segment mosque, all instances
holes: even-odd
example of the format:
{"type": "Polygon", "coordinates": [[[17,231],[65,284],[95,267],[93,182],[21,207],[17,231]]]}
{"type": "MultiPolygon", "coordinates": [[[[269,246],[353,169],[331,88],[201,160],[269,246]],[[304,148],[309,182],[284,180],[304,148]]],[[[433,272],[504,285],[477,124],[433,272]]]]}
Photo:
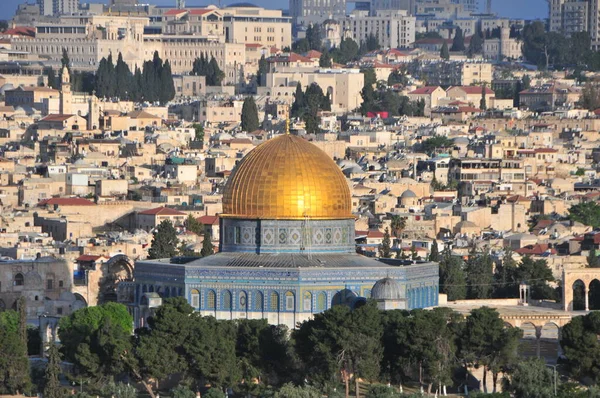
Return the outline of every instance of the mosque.
{"type": "Polygon", "coordinates": [[[200,314],[214,316],[218,319],[267,319],[270,324],[284,324],[291,328],[336,304],[355,305],[371,297],[377,300],[381,308],[422,308],[438,305],[439,269],[436,263],[395,266],[357,254],[355,250],[355,220],[351,210],[351,194],[346,178],[332,159],[313,144],[298,136],[285,134],[261,144],[246,155],[235,168],[225,187],[223,195],[223,212],[220,216],[220,253],[178,265],[169,259],[138,261],[134,271],[134,282],[119,284],[120,301],[129,304],[138,326],[143,326],[153,307],[159,306],[163,298],[183,295],[200,314]]]}

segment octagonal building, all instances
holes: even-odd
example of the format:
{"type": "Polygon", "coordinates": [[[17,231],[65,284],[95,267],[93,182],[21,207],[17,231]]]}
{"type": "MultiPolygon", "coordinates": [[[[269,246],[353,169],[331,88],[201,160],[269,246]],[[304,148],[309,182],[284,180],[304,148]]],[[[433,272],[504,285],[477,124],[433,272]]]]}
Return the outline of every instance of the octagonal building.
{"type": "Polygon", "coordinates": [[[437,306],[439,289],[439,271],[436,263],[396,266],[357,254],[355,250],[355,233],[348,182],[335,162],[313,144],[295,135],[280,135],[256,147],[239,162],[226,184],[223,195],[223,212],[220,216],[220,252],[214,255],[179,264],[170,259],[140,261],[136,263],[133,282],[119,284],[119,301],[129,305],[138,326],[143,326],[152,308],[164,298],[183,295],[198,312],[221,319],[249,318],[258,319],[264,318],[273,324],[284,324],[291,328],[336,304],[354,305],[371,297],[371,290],[378,279],[391,278],[399,283],[401,307],[407,309],[437,306]]]}

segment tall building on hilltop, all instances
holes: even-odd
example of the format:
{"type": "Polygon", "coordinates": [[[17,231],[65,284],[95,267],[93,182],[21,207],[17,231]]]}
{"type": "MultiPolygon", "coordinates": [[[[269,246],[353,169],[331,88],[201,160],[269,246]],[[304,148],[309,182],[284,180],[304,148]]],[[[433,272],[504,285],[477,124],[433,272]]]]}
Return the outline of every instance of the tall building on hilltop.
{"type": "Polygon", "coordinates": [[[590,34],[592,41],[592,48],[597,49],[600,47],[600,0],[549,0],[549,27],[550,31],[562,33],[566,35],[570,35],[574,33],[586,31],[590,34]]]}
{"type": "Polygon", "coordinates": [[[371,297],[371,292],[376,282],[387,277],[398,283],[394,296],[394,307],[409,309],[433,306],[438,304],[439,272],[437,263],[426,263],[403,266],[396,266],[357,254],[355,250],[355,221],[351,211],[351,195],[346,179],[340,169],[330,157],[303,138],[288,134],[276,137],[258,146],[239,162],[228,181],[223,194],[223,212],[220,216],[220,253],[182,264],[169,259],[140,261],[135,265],[134,282],[119,284],[121,302],[130,306],[137,326],[143,325],[155,306],[160,305],[162,298],[182,296],[201,314],[214,316],[218,319],[267,319],[270,324],[284,324],[291,328],[336,304],[356,305],[371,297]]]}
{"type": "Polygon", "coordinates": [[[49,16],[55,16],[65,14],[70,14],[78,12],[79,7],[79,0],[37,0],[37,3],[40,8],[40,15],[49,16]]]}

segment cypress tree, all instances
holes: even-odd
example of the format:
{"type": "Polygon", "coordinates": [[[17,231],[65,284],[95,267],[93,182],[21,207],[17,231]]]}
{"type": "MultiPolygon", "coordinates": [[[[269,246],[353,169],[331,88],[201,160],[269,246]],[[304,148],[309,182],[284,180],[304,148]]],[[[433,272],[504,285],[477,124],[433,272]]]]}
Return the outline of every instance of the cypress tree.
{"type": "Polygon", "coordinates": [[[486,98],[486,89],[485,85],[482,85],[482,93],[480,103],[480,108],[481,110],[485,110],[487,109],[486,98]]]}
{"type": "Polygon", "coordinates": [[[449,60],[450,58],[450,56],[448,46],[446,41],[444,41],[440,53],[440,57],[445,60],[449,60]]]}
{"type": "Polygon", "coordinates": [[[214,254],[214,249],[211,240],[211,233],[207,229],[204,234],[203,245],[202,244],[201,255],[203,257],[209,256],[213,254],[214,254]]]}
{"type": "Polygon", "coordinates": [[[116,77],[115,68],[113,61],[112,52],[107,59],[107,66],[106,64],[107,71],[106,76],[107,74],[107,85],[106,89],[107,91],[108,97],[115,97],[117,94],[117,81],[116,77]]]}
{"type": "Polygon", "coordinates": [[[429,256],[429,261],[438,262],[439,260],[439,252],[436,239],[434,240],[432,244],[432,245],[429,256]]]}
{"type": "Polygon", "coordinates": [[[263,53],[259,61],[258,76],[259,85],[264,86],[266,83],[266,75],[268,72],[268,63],[263,53]]]}
{"type": "Polygon", "coordinates": [[[175,97],[175,91],[171,68],[169,61],[167,60],[161,69],[160,76],[160,85],[161,89],[159,93],[159,98],[161,103],[164,104],[171,100],[175,97]]]}
{"type": "Polygon", "coordinates": [[[51,88],[56,89],[58,88],[56,75],[53,69],[54,68],[48,68],[47,72],[47,76],[48,82],[47,86],[51,88]]]}
{"type": "Polygon", "coordinates": [[[210,61],[208,65],[208,69],[207,76],[209,76],[211,81],[211,85],[216,86],[221,85],[221,83],[225,75],[221,70],[219,67],[217,62],[215,58],[213,57],[210,61]]]}
{"type": "Polygon", "coordinates": [[[151,259],[170,258],[176,256],[179,239],[178,241],[176,230],[170,220],[163,220],[156,228],[155,232],[153,232],[153,238],[151,246],[149,250],[149,258],[151,259]]]}
{"type": "Polygon", "coordinates": [[[294,101],[291,108],[291,116],[294,117],[300,117],[302,114],[305,106],[305,102],[304,95],[301,84],[298,82],[297,84],[296,91],[294,95],[294,101]]]}
{"type": "Polygon", "coordinates": [[[379,246],[379,256],[383,258],[390,258],[391,256],[391,240],[390,235],[389,228],[386,228],[384,232],[384,236],[382,240],[382,242],[379,246]]]}
{"type": "Polygon", "coordinates": [[[132,93],[132,84],[133,76],[128,65],[124,61],[121,53],[119,53],[117,62],[115,70],[115,76],[116,86],[115,88],[117,97],[124,100],[128,99],[132,93]]]}
{"type": "Polygon", "coordinates": [[[61,369],[60,365],[61,361],[59,350],[55,344],[51,343],[48,350],[48,360],[44,378],[44,385],[43,394],[44,398],[62,398],[66,396],[64,389],[60,386],[59,376],[61,373],[61,369]]]}
{"type": "Polygon", "coordinates": [[[260,125],[259,120],[258,114],[258,110],[255,102],[253,96],[249,96],[245,98],[242,109],[241,122],[241,126],[242,130],[248,132],[252,132],[258,129],[260,125]]]}
{"type": "Polygon", "coordinates": [[[455,35],[453,40],[453,44],[451,50],[452,51],[460,52],[461,51],[465,51],[465,46],[463,33],[461,28],[457,27],[455,35]]]}

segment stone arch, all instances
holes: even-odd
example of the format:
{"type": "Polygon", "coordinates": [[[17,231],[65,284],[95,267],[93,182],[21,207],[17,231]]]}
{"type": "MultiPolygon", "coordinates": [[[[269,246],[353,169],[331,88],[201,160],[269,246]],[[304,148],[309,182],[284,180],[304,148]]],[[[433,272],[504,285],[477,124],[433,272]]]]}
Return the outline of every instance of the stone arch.
{"type": "Polygon", "coordinates": [[[357,295],[352,291],[348,289],[344,289],[339,291],[333,296],[332,302],[332,306],[339,305],[347,305],[352,306],[357,297],[357,295]]]}
{"type": "Polygon", "coordinates": [[[16,286],[23,286],[24,284],[24,276],[23,274],[19,272],[20,273],[15,274],[13,283],[15,287],[16,286]]]}
{"type": "Polygon", "coordinates": [[[243,290],[239,292],[238,303],[237,303],[239,310],[243,312],[247,312],[248,308],[248,296],[247,292],[243,290]]]}
{"type": "Polygon", "coordinates": [[[540,338],[550,340],[559,340],[560,328],[555,322],[547,322],[541,327],[541,331],[540,338]]]}
{"type": "Polygon", "coordinates": [[[82,295],[78,293],[74,293],[75,299],[78,301],[82,301],[87,308],[88,304],[86,300],[82,295]]]}
{"type": "Polygon", "coordinates": [[[521,323],[520,327],[523,331],[523,339],[536,339],[537,328],[535,324],[531,322],[526,321],[526,322],[521,323]]]}
{"type": "Polygon", "coordinates": [[[589,284],[587,289],[588,295],[589,307],[588,305],[589,310],[600,310],[600,281],[598,278],[594,278],[589,284]]]}
{"type": "MultiPolygon", "coordinates": [[[[117,285],[121,282],[133,280],[133,261],[127,256],[123,254],[118,254],[113,256],[102,265],[105,269],[104,275],[99,282],[99,304],[112,301],[117,301],[117,285]]],[[[166,293],[164,297],[169,297],[166,293]]]]}
{"type": "Polygon", "coordinates": [[[570,304],[570,308],[575,311],[585,310],[585,298],[587,291],[586,285],[581,279],[577,279],[572,283],[571,288],[571,293],[572,301],[570,304]]]}

